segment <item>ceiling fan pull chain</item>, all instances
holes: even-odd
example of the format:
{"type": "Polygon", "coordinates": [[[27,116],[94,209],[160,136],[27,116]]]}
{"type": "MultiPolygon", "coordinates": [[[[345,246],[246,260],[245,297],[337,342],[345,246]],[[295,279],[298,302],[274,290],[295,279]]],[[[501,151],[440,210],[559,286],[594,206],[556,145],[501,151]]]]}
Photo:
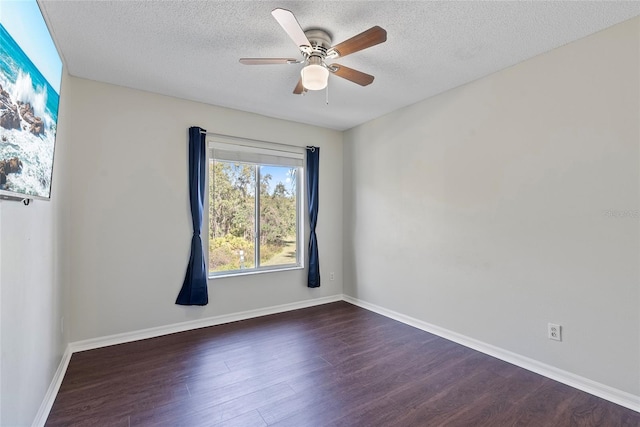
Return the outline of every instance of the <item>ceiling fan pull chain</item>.
{"type": "Polygon", "coordinates": [[[326,91],[326,105],[329,105],[329,85],[327,82],[326,91]]]}

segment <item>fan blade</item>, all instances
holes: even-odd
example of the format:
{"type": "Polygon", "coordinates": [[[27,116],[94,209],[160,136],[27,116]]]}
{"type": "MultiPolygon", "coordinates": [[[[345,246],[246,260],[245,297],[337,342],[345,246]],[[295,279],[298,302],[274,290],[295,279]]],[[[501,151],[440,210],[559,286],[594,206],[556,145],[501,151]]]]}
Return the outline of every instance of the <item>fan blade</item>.
{"type": "Polygon", "coordinates": [[[305,89],[302,83],[302,78],[300,78],[293,92],[295,94],[302,94],[305,90],[305,89]]]}
{"type": "Polygon", "coordinates": [[[298,47],[305,46],[312,46],[292,12],[285,9],[277,8],[272,11],[272,14],[281,26],[298,47]]]}
{"type": "Polygon", "coordinates": [[[331,66],[330,70],[338,76],[358,84],[362,86],[366,86],[372,83],[374,79],[374,76],[334,63],[331,66]],[[334,72],[332,68],[337,68],[334,72]]]}
{"type": "Polygon", "coordinates": [[[295,59],[285,58],[240,58],[239,62],[246,65],[255,65],[278,64],[295,64],[303,62],[295,59]]]}
{"type": "Polygon", "coordinates": [[[337,45],[330,48],[327,54],[329,56],[334,56],[334,51],[337,57],[343,57],[355,52],[368,48],[386,41],[387,37],[386,30],[378,26],[375,26],[337,45]]]}

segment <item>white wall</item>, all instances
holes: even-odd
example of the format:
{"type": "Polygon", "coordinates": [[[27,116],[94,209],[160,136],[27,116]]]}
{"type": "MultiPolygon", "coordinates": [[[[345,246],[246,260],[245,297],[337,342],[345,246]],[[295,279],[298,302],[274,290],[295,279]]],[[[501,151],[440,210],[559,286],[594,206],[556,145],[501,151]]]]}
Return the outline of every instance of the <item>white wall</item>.
{"type": "MultiPolygon", "coordinates": [[[[2,387],[3,383],[2,376],[2,368],[4,357],[4,353],[2,350],[3,346],[2,345],[2,307],[2,245],[0,244],[0,425],[2,425],[2,387]]],[[[0,242],[2,241],[2,205],[0,202],[0,242]]]]}
{"type": "Polygon", "coordinates": [[[73,89],[71,112],[73,118],[70,168],[71,180],[71,286],[71,342],[197,319],[278,305],[342,293],[342,136],[339,132],[153,94],[77,78],[70,78],[73,89]],[[217,133],[301,146],[314,145],[321,147],[320,190],[320,214],[317,229],[323,282],[319,289],[306,288],[306,270],[290,271],[211,280],[209,287],[209,305],[204,307],[185,307],[174,304],[183,281],[188,259],[192,231],[188,199],[187,154],[187,129],[195,125],[217,133]],[[336,272],[336,280],[329,281],[329,271],[336,272]]]}
{"type": "Polygon", "coordinates": [[[56,371],[68,342],[60,327],[60,320],[66,309],[65,301],[67,277],[66,241],[65,237],[68,194],[68,128],[70,121],[68,109],[70,92],[68,76],[63,76],[53,179],[52,201],[34,201],[28,206],[15,202],[2,201],[0,215],[0,322],[1,356],[0,383],[2,426],[29,426],[33,421],[56,371]]]}
{"type": "Polygon", "coordinates": [[[551,365],[632,394],[640,395],[640,241],[639,200],[640,90],[639,19],[635,19],[353,129],[345,134],[345,293],[352,296],[551,365]],[[564,326],[564,342],[549,341],[545,335],[548,321],[564,326]]]}

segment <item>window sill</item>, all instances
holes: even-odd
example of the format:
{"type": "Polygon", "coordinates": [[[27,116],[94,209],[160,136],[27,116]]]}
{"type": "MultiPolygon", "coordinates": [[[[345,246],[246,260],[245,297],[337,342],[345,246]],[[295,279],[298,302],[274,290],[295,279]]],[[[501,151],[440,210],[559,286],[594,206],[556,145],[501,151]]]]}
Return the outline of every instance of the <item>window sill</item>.
{"type": "Polygon", "coordinates": [[[305,268],[302,266],[290,266],[292,267],[287,267],[271,269],[266,269],[241,271],[235,271],[227,273],[219,273],[208,276],[208,280],[213,280],[221,278],[227,278],[241,276],[255,275],[259,274],[280,272],[287,271],[299,270],[303,270],[305,268]]]}

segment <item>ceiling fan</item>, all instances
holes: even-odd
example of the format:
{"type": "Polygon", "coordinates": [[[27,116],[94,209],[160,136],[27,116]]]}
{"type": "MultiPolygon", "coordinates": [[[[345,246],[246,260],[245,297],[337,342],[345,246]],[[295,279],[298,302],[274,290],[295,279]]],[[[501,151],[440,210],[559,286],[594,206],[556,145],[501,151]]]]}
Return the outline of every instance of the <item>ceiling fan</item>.
{"type": "Polygon", "coordinates": [[[271,13],[300,50],[304,59],[280,58],[241,58],[240,63],[247,65],[286,64],[305,64],[301,71],[301,76],[292,93],[301,94],[309,90],[321,90],[327,86],[329,74],[331,73],[363,86],[370,85],[374,81],[374,76],[334,63],[327,63],[327,61],[342,57],[376,45],[386,41],[387,33],[382,27],[375,26],[339,44],[331,46],[332,41],[330,35],[322,29],[312,29],[303,31],[293,13],[287,9],[276,8],[271,13]]]}

